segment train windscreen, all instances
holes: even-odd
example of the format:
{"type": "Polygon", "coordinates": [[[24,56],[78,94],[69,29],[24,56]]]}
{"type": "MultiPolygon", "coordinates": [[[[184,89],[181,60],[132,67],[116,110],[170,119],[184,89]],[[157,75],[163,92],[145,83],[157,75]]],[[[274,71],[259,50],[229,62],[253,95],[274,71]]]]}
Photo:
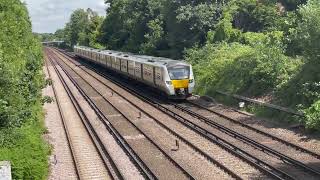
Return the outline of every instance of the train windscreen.
{"type": "Polygon", "coordinates": [[[189,79],[190,73],[190,67],[188,66],[172,66],[174,67],[169,67],[167,68],[168,70],[169,75],[171,80],[176,80],[189,79]]]}

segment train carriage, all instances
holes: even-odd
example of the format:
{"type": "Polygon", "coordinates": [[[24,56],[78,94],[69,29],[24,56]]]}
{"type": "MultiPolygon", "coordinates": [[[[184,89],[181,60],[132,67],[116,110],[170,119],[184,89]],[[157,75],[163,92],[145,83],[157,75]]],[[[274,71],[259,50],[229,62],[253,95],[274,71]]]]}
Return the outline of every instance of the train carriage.
{"type": "Polygon", "coordinates": [[[115,71],[124,75],[131,78],[153,87],[165,93],[170,98],[178,99],[182,99],[186,98],[192,94],[195,83],[192,69],[191,65],[184,62],[165,58],[131,54],[109,50],[99,50],[86,47],[79,46],[75,46],[74,49],[77,56],[81,57],[115,71]]]}

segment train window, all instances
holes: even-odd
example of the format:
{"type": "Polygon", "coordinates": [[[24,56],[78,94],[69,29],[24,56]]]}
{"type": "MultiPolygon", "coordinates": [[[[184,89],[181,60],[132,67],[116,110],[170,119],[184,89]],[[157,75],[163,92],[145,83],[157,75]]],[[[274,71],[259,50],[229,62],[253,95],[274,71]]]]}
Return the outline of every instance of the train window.
{"type": "Polygon", "coordinates": [[[178,80],[185,79],[189,79],[190,73],[190,67],[188,66],[175,66],[171,67],[168,67],[168,72],[171,80],[178,80]]]}

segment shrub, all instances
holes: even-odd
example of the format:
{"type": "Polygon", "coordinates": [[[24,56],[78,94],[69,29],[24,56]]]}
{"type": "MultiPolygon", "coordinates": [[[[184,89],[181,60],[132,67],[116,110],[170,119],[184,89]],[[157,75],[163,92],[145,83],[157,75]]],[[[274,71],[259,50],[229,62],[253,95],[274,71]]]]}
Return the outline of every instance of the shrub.
{"type": "Polygon", "coordinates": [[[316,129],[320,130],[320,100],[318,100],[307,109],[305,110],[306,120],[306,124],[307,128],[316,129]]]}
{"type": "Polygon", "coordinates": [[[188,61],[194,65],[194,69],[196,76],[197,88],[197,92],[201,94],[205,94],[221,88],[224,86],[233,86],[228,88],[224,87],[230,90],[234,90],[233,87],[237,86],[237,82],[229,78],[234,77],[231,74],[226,77],[226,73],[227,69],[231,67],[234,60],[242,56],[245,56],[252,53],[252,48],[238,43],[229,44],[225,43],[219,44],[208,44],[202,48],[189,50],[186,57],[187,61],[188,61]],[[228,79],[230,83],[225,84],[222,82],[226,82],[225,79],[228,79]]]}
{"type": "Polygon", "coordinates": [[[42,107],[40,103],[41,95],[41,89],[44,85],[44,81],[42,71],[42,48],[40,42],[33,36],[32,31],[31,24],[26,6],[19,0],[1,0],[0,5],[0,92],[0,160],[8,160],[12,162],[12,171],[14,179],[45,179],[48,171],[48,165],[47,160],[48,148],[42,139],[43,129],[41,119],[44,119],[41,115],[42,107]]]}
{"type": "Polygon", "coordinates": [[[319,60],[320,50],[320,1],[318,0],[309,0],[307,4],[302,6],[299,11],[299,12],[301,16],[301,21],[299,24],[297,30],[298,28],[297,38],[306,55],[309,56],[314,57],[316,57],[312,59],[316,59],[319,60]]]}
{"type": "Polygon", "coordinates": [[[251,96],[261,95],[264,93],[276,90],[288,81],[296,72],[302,61],[284,56],[282,49],[267,42],[270,41],[270,37],[265,37],[268,41],[262,41],[250,40],[252,45],[246,45],[238,43],[233,43],[207,44],[203,49],[193,49],[188,51],[186,59],[194,65],[197,83],[197,87],[196,89],[200,94],[211,93],[215,90],[219,90],[228,91],[234,93],[247,94],[251,96]]]}
{"type": "Polygon", "coordinates": [[[31,108],[34,103],[40,96],[40,91],[43,81],[41,69],[42,67],[42,50],[39,41],[33,36],[31,26],[26,7],[18,0],[5,0],[0,2],[0,20],[0,70],[0,127],[16,126],[20,126],[30,117],[32,109],[31,108]]]}

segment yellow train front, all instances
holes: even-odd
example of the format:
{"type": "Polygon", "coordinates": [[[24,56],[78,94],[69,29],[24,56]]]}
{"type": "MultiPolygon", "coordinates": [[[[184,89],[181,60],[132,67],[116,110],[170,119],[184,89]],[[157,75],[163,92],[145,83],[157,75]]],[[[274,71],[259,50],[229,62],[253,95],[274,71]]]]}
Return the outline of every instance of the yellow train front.
{"type": "Polygon", "coordinates": [[[184,99],[192,95],[193,89],[195,85],[193,73],[191,65],[185,62],[181,61],[174,60],[166,58],[147,56],[130,54],[128,53],[115,51],[105,50],[100,50],[84,47],[75,46],[74,49],[77,56],[84,58],[116,72],[124,75],[134,80],[139,81],[154,88],[155,89],[165,93],[169,98],[174,99],[184,99]]]}
{"type": "Polygon", "coordinates": [[[166,73],[168,73],[164,75],[164,79],[165,79],[167,95],[171,98],[177,99],[184,99],[192,95],[193,89],[195,85],[194,80],[193,74],[192,70],[191,65],[184,63],[180,61],[175,61],[177,62],[172,62],[167,65],[166,68],[166,73]]]}

